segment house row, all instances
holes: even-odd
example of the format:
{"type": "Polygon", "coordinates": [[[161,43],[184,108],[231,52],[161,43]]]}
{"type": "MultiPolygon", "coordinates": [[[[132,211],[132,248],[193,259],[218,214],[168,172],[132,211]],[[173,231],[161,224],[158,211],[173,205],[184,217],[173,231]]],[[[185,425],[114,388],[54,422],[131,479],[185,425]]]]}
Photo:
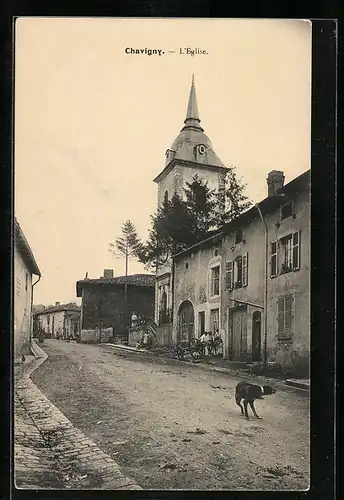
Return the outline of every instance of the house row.
{"type": "Polygon", "coordinates": [[[14,358],[16,358],[27,355],[31,353],[32,323],[32,315],[34,287],[41,278],[41,273],[29,244],[18,221],[14,217],[13,251],[14,263],[13,286],[14,290],[13,301],[14,306],[13,311],[14,320],[13,325],[13,346],[14,358]]]}
{"type": "Polygon", "coordinates": [[[54,306],[41,307],[33,313],[33,327],[34,335],[38,336],[39,332],[43,332],[45,338],[64,339],[78,339],[80,334],[80,324],[81,308],[74,303],[60,304],[60,302],[56,302],[54,306]]]}
{"type": "Polygon", "coordinates": [[[285,185],[283,172],[273,171],[267,176],[268,196],[227,225],[224,230],[174,256],[171,272],[157,277],[158,308],[157,315],[160,320],[159,329],[165,331],[166,343],[177,342],[199,336],[205,331],[220,331],[224,343],[223,356],[232,361],[275,361],[285,366],[308,366],[310,347],[310,170],[304,173],[285,185]],[[170,301],[172,310],[166,307],[170,301]]]}
{"type": "MultiPolygon", "coordinates": [[[[310,340],[310,170],[305,172],[286,184],[284,174],[279,170],[273,170],[267,176],[267,197],[232,221],[220,232],[175,255],[157,270],[155,296],[155,320],[158,324],[157,333],[161,343],[169,344],[199,336],[205,331],[219,330],[223,339],[223,356],[232,361],[276,361],[286,366],[293,365],[308,366],[310,340]]],[[[213,191],[223,192],[228,169],[217,155],[209,138],[205,133],[199,115],[194,78],[193,78],[183,127],[166,152],[164,167],[154,180],[158,187],[158,208],[175,193],[183,197],[186,182],[190,182],[195,174],[202,178],[213,191]]]]}

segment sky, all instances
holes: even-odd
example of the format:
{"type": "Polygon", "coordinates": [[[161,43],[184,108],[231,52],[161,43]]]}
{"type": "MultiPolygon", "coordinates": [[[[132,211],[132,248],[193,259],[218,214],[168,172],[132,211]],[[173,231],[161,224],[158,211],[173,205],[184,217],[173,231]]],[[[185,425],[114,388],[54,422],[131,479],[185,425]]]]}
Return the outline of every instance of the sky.
{"type": "MultiPolygon", "coordinates": [[[[119,236],[123,221],[132,220],[141,238],[147,238],[151,215],[156,211],[157,185],[152,181],[165,166],[165,153],[183,126],[193,72],[201,123],[217,154],[225,165],[234,165],[238,176],[247,184],[246,193],[254,203],[267,196],[266,177],[271,170],[284,170],[286,183],[311,167],[311,22],[301,20],[193,19],[23,18],[16,22],[15,57],[15,193],[15,214],[28,240],[43,276],[35,288],[34,303],[47,305],[57,302],[81,302],[76,297],[76,281],[86,277],[99,278],[107,267],[113,269],[116,276],[125,274],[124,260],[113,257],[108,251],[109,243],[119,236]],[[125,48],[163,50],[164,55],[126,54],[125,48]],[[205,49],[207,54],[180,54],[180,48],[205,49]]],[[[128,273],[146,272],[142,264],[131,260],[128,273]]]]}

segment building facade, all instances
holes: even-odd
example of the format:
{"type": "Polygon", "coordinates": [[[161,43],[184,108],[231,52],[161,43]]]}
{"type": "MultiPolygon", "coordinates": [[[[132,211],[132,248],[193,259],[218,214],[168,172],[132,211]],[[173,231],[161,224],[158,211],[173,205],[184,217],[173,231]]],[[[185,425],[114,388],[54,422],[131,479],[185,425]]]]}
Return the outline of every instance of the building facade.
{"type": "Polygon", "coordinates": [[[55,306],[47,307],[34,313],[35,330],[36,336],[39,331],[43,331],[46,338],[63,339],[78,339],[80,334],[80,326],[81,308],[74,303],[62,304],[56,301],[55,306]]]}
{"type": "MultiPolygon", "coordinates": [[[[224,178],[228,170],[215,153],[211,141],[205,134],[199,117],[194,80],[192,77],[192,82],[184,126],[166,153],[165,167],[154,180],[158,186],[158,206],[161,206],[164,200],[171,199],[175,193],[182,197],[186,182],[191,182],[195,174],[207,182],[209,188],[218,191],[224,188],[224,178]]],[[[160,266],[157,272],[155,302],[155,320],[161,328],[165,328],[172,323],[173,300],[172,293],[172,262],[170,258],[165,265],[160,266]]]]}
{"type": "Polygon", "coordinates": [[[112,339],[113,336],[121,339],[128,336],[131,321],[131,317],[134,312],[138,315],[142,315],[147,318],[154,318],[154,298],[155,276],[147,274],[138,274],[134,275],[115,277],[104,277],[97,279],[91,279],[87,278],[77,282],[77,296],[82,298],[81,311],[81,331],[80,338],[81,342],[106,342],[112,339]],[[125,282],[127,282],[126,299],[125,296],[125,282]]]}
{"type": "Polygon", "coordinates": [[[284,366],[307,368],[309,362],[310,338],[310,171],[306,172],[284,186],[283,172],[273,171],[268,175],[268,197],[228,224],[222,232],[174,256],[173,323],[173,338],[174,342],[200,335],[205,331],[220,331],[224,343],[223,356],[229,360],[247,362],[272,361],[284,366]]]}
{"type": "Polygon", "coordinates": [[[32,331],[32,310],[33,292],[35,284],[39,281],[41,274],[31,249],[17,220],[15,218],[14,223],[14,322],[14,357],[30,354],[31,339],[32,331]],[[38,279],[32,279],[35,275],[38,279]]]}

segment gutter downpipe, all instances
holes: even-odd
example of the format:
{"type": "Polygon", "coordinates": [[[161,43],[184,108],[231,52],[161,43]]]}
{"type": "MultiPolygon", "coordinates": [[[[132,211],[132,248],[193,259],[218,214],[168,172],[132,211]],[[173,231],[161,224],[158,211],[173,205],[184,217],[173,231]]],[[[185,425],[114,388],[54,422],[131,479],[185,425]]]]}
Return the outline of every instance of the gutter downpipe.
{"type": "Polygon", "coordinates": [[[31,304],[30,306],[31,310],[30,333],[29,337],[30,345],[31,346],[33,330],[33,289],[36,284],[40,281],[41,277],[41,275],[39,275],[38,278],[38,280],[31,285],[31,304]]]}
{"type": "Polygon", "coordinates": [[[264,294],[264,364],[266,367],[267,361],[267,307],[268,285],[268,228],[265,220],[263,216],[258,202],[255,206],[258,211],[265,230],[265,259],[264,294]]]}

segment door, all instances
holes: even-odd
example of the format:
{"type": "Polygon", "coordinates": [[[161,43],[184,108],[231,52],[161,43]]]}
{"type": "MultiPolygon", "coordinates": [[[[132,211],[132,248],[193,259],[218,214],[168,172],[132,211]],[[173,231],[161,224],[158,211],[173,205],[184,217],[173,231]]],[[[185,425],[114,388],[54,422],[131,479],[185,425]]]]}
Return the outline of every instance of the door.
{"type": "Polygon", "coordinates": [[[253,313],[252,318],[252,361],[258,362],[261,361],[261,312],[257,311],[253,313]]]}
{"type": "Polygon", "coordinates": [[[219,310],[218,308],[216,309],[211,309],[210,314],[210,331],[214,334],[216,330],[219,330],[219,310]]]}
{"type": "Polygon", "coordinates": [[[229,355],[231,360],[236,361],[243,361],[247,360],[247,313],[246,308],[242,308],[230,311],[229,317],[230,325],[229,329],[231,342],[229,348],[229,355]]]}
{"type": "Polygon", "coordinates": [[[205,331],[205,312],[203,311],[201,312],[199,312],[198,327],[198,337],[200,337],[205,331]]]}

